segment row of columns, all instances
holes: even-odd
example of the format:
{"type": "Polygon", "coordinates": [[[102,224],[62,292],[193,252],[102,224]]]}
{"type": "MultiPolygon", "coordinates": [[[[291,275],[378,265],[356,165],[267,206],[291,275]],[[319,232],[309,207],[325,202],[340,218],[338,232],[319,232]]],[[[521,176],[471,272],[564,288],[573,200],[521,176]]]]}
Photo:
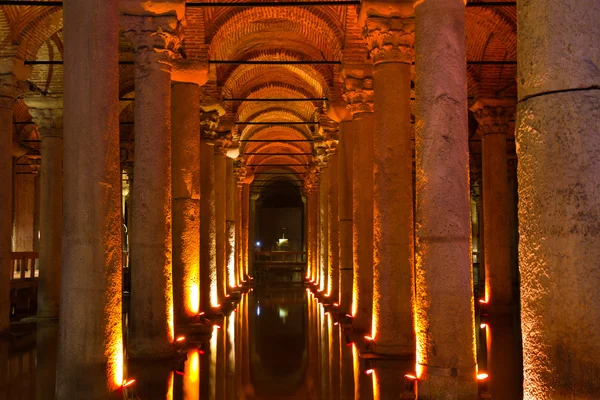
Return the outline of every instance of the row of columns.
{"type": "MultiPolygon", "coordinates": [[[[405,8],[400,5],[383,9],[365,2],[361,12],[374,66],[344,66],[344,95],[353,118],[341,118],[338,168],[339,180],[339,302],[342,312],[352,314],[354,330],[370,335],[375,352],[416,358],[419,398],[477,398],[474,316],[470,234],[469,166],[464,28],[465,6],[459,1],[426,0],[405,8]],[[415,43],[416,124],[415,135],[416,183],[415,226],[413,231],[412,150],[410,120],[410,96],[413,31],[415,43]],[[353,172],[348,172],[348,149],[351,145],[353,172]],[[343,274],[353,265],[353,283],[343,274]],[[347,235],[351,225],[353,231],[351,247],[347,235]],[[350,201],[353,206],[352,216],[346,211],[350,201]],[[347,258],[352,248],[353,262],[347,258]]],[[[511,199],[508,172],[506,136],[515,111],[515,100],[481,98],[471,106],[483,137],[483,208],[485,247],[485,295],[480,301],[487,317],[483,325],[487,331],[489,389],[493,398],[520,398],[525,387],[524,398],[560,397],[575,392],[591,399],[599,393],[592,377],[597,366],[589,357],[598,353],[589,313],[597,302],[591,285],[598,274],[585,266],[596,264],[597,252],[588,247],[596,236],[589,226],[597,215],[592,195],[595,180],[584,171],[594,171],[595,142],[589,137],[599,119],[587,112],[594,122],[585,129],[577,116],[597,103],[597,80],[567,60],[541,67],[533,61],[554,51],[550,47],[533,45],[541,32],[525,29],[521,46],[526,60],[519,72],[524,82],[519,104],[519,171],[521,294],[523,361],[522,365],[518,296],[513,289],[514,272],[511,268],[511,199]],[[558,123],[572,121],[568,140],[557,136],[558,123]],[[536,87],[533,77],[546,71],[554,78],[536,87]],[[579,356],[576,366],[563,361],[565,352],[579,356]],[[569,101],[578,105],[580,111],[564,110],[569,101]],[[563,194],[574,192],[580,201],[572,202],[563,194]],[[562,221],[572,230],[568,235],[555,221],[562,221]],[[559,109],[559,120],[550,117],[550,109],[559,109]],[[547,168],[558,172],[558,180],[549,176],[547,168]],[[552,150],[558,142],[567,155],[552,150]],[[589,301],[577,308],[583,292],[589,301]],[[550,318],[559,310],[564,319],[550,318]],[[576,76],[565,79],[568,70],[576,76]],[[547,133],[542,141],[538,131],[547,133]],[[571,311],[576,308],[588,317],[571,311]]],[[[577,60],[589,59],[599,51],[589,32],[575,42],[582,48],[577,60]]],[[[537,18],[544,7],[534,1],[520,6],[520,25],[537,18]]],[[[583,5],[568,20],[581,19],[589,30],[596,12],[587,14],[583,5]]],[[[552,15],[544,14],[544,25],[555,26],[563,8],[554,2],[552,15]]],[[[552,46],[567,47],[567,39],[548,29],[552,46]]],[[[575,35],[571,26],[561,21],[559,25],[575,35]]],[[[309,196],[309,247],[311,228],[309,196]]],[[[326,272],[326,264],[315,268],[326,272]]]]}

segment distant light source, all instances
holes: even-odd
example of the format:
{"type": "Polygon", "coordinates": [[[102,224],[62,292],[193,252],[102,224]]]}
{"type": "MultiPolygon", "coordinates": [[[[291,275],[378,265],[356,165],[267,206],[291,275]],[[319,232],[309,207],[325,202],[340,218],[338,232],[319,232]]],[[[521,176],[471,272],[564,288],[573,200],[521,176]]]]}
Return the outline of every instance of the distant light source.
{"type": "Polygon", "coordinates": [[[484,380],[488,378],[490,376],[486,373],[480,373],[478,374],[477,375],[477,380],[484,380]]]}
{"type": "Polygon", "coordinates": [[[480,326],[481,329],[486,329],[488,325],[485,323],[481,323],[480,326]]]}
{"type": "Polygon", "coordinates": [[[373,337],[369,336],[365,336],[363,337],[369,341],[373,341],[374,339],[373,337]]]}
{"type": "Polygon", "coordinates": [[[256,244],[256,246],[261,246],[261,242],[259,241],[257,241],[256,244]]]}
{"type": "Polygon", "coordinates": [[[404,375],[405,378],[409,380],[418,380],[417,376],[416,376],[412,374],[408,374],[404,375]]]}
{"type": "Polygon", "coordinates": [[[179,336],[176,340],[176,342],[181,342],[185,341],[186,338],[183,336],[179,336]]]}
{"type": "Polygon", "coordinates": [[[128,381],[124,380],[122,386],[123,388],[128,387],[132,385],[136,382],[135,379],[133,379],[128,381]]]}
{"type": "Polygon", "coordinates": [[[375,371],[373,369],[369,369],[364,372],[367,374],[371,374],[375,371]]]}

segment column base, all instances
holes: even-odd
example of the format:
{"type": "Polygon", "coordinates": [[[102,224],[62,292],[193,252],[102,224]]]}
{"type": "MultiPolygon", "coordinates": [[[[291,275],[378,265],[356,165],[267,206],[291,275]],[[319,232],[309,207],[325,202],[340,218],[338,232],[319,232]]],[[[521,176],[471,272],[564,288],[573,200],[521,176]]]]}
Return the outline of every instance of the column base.
{"type": "Polygon", "coordinates": [[[419,400],[444,400],[448,399],[459,400],[477,400],[479,396],[477,383],[475,375],[475,370],[472,374],[468,374],[455,376],[439,374],[434,375],[430,373],[425,373],[418,379],[416,392],[419,400]]]}

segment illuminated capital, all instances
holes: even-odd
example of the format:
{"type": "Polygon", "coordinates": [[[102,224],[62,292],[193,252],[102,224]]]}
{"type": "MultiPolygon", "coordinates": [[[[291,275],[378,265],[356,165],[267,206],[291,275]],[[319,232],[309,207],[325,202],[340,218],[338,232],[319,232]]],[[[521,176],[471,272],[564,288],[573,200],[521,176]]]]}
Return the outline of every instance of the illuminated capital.
{"type": "Polygon", "coordinates": [[[413,17],[403,18],[370,17],[366,19],[363,31],[363,35],[375,64],[386,62],[411,63],[414,58],[414,35],[415,23],[413,17]]]}
{"type": "Polygon", "coordinates": [[[374,105],[373,96],[374,92],[373,87],[373,79],[371,76],[363,77],[346,76],[344,80],[344,84],[342,88],[343,97],[347,104],[347,106],[352,115],[363,112],[374,112],[374,105]]]}

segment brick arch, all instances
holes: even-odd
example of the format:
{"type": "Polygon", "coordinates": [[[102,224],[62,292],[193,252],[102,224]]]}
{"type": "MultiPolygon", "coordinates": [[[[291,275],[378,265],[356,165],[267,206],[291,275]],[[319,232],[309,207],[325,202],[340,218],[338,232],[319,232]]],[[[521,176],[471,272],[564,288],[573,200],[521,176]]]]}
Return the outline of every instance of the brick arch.
{"type": "Polygon", "coordinates": [[[62,31],[63,27],[62,7],[48,7],[34,6],[28,7],[6,6],[5,9],[12,8],[17,8],[20,10],[11,10],[15,18],[13,28],[13,32],[19,33],[14,36],[14,41],[20,45],[16,54],[25,59],[33,59],[37,54],[41,46],[50,38],[58,32],[62,31]]]}
{"type": "Polygon", "coordinates": [[[310,46],[318,49],[325,59],[339,59],[341,50],[341,37],[335,29],[330,26],[330,22],[301,7],[289,7],[274,9],[270,8],[256,7],[241,10],[225,20],[222,24],[217,26],[214,35],[209,35],[206,41],[210,41],[209,54],[215,58],[229,60],[238,59],[248,50],[261,43],[269,44],[271,48],[289,48],[289,41],[293,39],[304,46],[310,46]]]}

